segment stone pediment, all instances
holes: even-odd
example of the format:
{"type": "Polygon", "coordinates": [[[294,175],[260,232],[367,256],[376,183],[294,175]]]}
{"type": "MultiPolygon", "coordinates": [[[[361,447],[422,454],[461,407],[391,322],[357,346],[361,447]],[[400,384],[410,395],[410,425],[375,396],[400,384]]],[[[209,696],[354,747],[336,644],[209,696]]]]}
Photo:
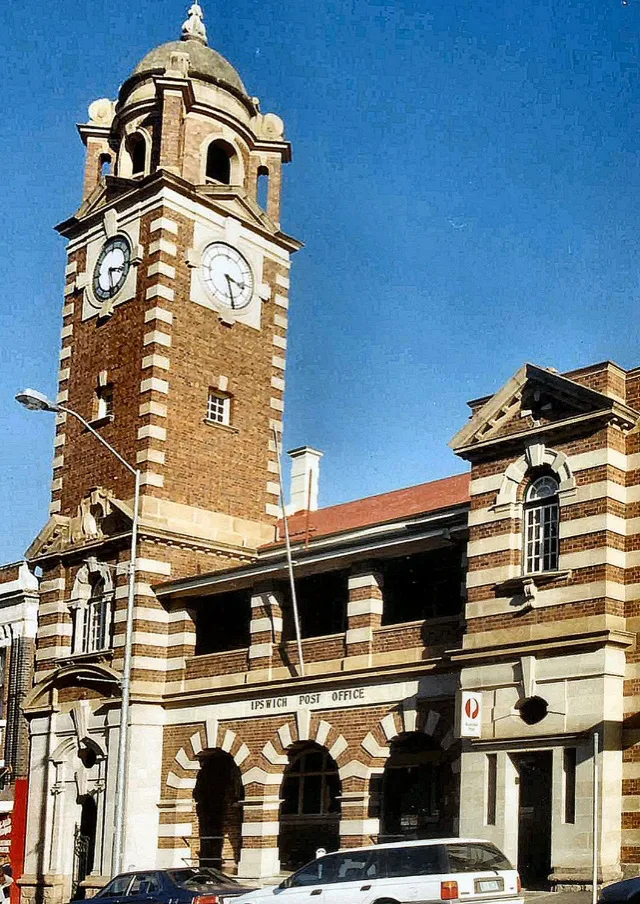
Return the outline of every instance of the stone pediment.
{"type": "Polygon", "coordinates": [[[132,511],[126,504],[116,498],[111,491],[96,487],[82,500],[74,516],[52,515],[47,523],[30,546],[25,555],[29,561],[46,555],[65,552],[131,530],[132,511]]]}
{"type": "Polygon", "coordinates": [[[74,219],[81,220],[85,218],[89,215],[111,203],[121,195],[137,185],[135,180],[111,176],[108,176],[101,179],[93,190],[85,199],[74,215],[74,219]]]}
{"type": "Polygon", "coordinates": [[[239,187],[216,184],[198,185],[198,194],[208,199],[224,208],[224,212],[233,216],[274,235],[279,231],[277,226],[260,206],[239,187]]]}
{"type": "Polygon", "coordinates": [[[455,452],[463,457],[471,457],[474,450],[522,436],[531,436],[574,425],[581,421],[600,417],[614,421],[625,430],[633,427],[640,418],[640,414],[614,398],[580,384],[556,372],[526,363],[496,394],[483,402],[463,429],[459,431],[449,444],[455,452]]]}

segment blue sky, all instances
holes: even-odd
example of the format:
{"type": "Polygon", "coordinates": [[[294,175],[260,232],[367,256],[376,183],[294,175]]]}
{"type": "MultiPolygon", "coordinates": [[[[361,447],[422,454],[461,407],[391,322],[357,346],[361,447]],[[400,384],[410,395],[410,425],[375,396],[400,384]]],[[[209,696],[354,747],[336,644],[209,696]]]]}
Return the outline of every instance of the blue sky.
{"type": "MultiPolygon", "coordinates": [[[[250,92],[285,120],[295,159],[286,169],[282,226],[306,244],[294,260],[286,409],[286,448],[307,443],[323,449],[320,504],[325,505],[464,471],[445,444],[467,418],[466,400],[495,390],[526,360],[564,370],[610,357],[626,368],[640,363],[637,343],[640,253],[640,88],[638,76],[640,0],[419,0],[313,0],[234,0],[233,4],[204,0],[210,43],[236,66],[250,92]]],[[[46,520],[53,430],[50,416],[26,413],[13,402],[14,391],[27,384],[55,393],[64,261],[64,246],[51,227],[74,211],[80,200],[84,150],[75,129],[93,98],[111,96],[149,48],[177,37],[188,5],[180,0],[140,0],[122,5],[96,0],[59,0],[54,4],[2,4],[4,106],[0,120],[2,260],[0,271],[0,561],[17,559],[46,520]]]]}

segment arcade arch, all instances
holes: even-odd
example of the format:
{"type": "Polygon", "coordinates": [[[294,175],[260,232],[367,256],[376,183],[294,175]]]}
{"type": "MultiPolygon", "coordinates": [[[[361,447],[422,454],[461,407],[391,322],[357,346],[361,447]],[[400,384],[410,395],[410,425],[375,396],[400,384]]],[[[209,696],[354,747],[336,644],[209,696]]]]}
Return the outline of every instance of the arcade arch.
{"type": "Polygon", "coordinates": [[[241,844],[242,810],[244,791],[240,769],[230,754],[220,749],[206,751],[200,755],[200,768],[197,775],[193,796],[195,804],[198,832],[198,849],[195,853],[199,865],[227,869],[239,863],[241,844]]]}
{"type": "Polygon", "coordinates": [[[341,791],[341,782],[337,763],[326,748],[313,741],[295,743],[287,752],[288,763],[285,768],[281,787],[280,830],[278,842],[280,861],[283,869],[296,869],[312,859],[317,849],[321,847],[329,851],[338,849],[340,845],[339,827],[341,811],[340,799],[341,791]]]}

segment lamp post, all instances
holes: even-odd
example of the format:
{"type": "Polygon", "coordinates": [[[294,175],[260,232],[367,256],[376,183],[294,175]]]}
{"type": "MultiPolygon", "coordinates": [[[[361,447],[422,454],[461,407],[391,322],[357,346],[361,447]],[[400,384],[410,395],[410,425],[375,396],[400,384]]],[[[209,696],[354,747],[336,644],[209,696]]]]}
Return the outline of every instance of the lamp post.
{"type": "Polygon", "coordinates": [[[112,853],[112,875],[119,873],[122,869],[125,810],[125,784],[128,754],[128,725],[129,719],[133,621],[135,593],[135,567],[137,551],[141,471],[128,463],[80,414],[70,408],[49,400],[44,394],[32,389],[25,389],[16,395],[16,400],[29,410],[38,410],[56,413],[61,412],[74,417],[105,447],[109,450],[128,471],[134,475],[135,485],[130,558],[122,686],[122,697],[117,767],[114,825],[115,826],[112,853]]]}

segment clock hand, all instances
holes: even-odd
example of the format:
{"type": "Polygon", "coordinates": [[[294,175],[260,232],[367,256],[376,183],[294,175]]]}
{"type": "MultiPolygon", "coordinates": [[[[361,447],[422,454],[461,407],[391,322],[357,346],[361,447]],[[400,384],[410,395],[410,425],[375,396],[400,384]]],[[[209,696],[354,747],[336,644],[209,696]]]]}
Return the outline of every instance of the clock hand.
{"type": "Polygon", "coordinates": [[[245,289],[245,285],[244,283],[240,283],[234,278],[229,275],[227,275],[227,279],[234,283],[241,291],[245,289]]]}
{"type": "Polygon", "coordinates": [[[231,285],[232,279],[229,274],[225,274],[225,275],[227,282],[229,291],[229,295],[231,304],[231,308],[234,309],[234,299],[232,290],[231,285]]]}

